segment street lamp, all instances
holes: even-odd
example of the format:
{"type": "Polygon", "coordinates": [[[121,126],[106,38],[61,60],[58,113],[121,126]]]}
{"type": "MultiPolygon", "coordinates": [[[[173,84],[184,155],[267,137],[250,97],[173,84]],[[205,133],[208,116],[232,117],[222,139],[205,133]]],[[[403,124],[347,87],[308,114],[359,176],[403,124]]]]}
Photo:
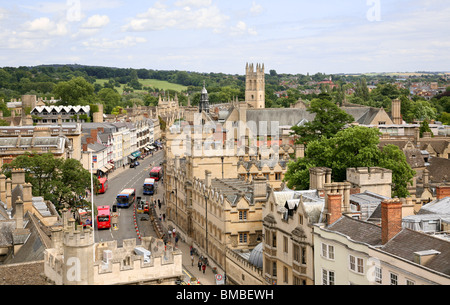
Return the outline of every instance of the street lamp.
{"type": "MultiPolygon", "coordinates": [[[[91,221],[93,232],[93,241],[95,245],[95,226],[94,207],[94,200],[93,181],[93,172],[92,174],[93,166],[93,159],[92,150],[90,153],[90,170],[91,190],[91,221]]],[[[95,262],[95,247],[93,247],[93,259],[95,262]]]]}
{"type": "Polygon", "coordinates": [[[207,197],[208,196],[204,195],[205,201],[205,228],[206,242],[205,246],[206,254],[208,254],[208,216],[207,201],[207,197]]]}

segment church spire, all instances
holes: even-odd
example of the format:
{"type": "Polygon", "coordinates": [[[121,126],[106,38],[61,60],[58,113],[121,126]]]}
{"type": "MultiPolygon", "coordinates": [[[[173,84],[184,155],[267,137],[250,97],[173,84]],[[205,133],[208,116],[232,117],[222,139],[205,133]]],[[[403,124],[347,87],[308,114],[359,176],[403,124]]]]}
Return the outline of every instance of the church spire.
{"type": "Polygon", "coordinates": [[[199,105],[199,111],[200,113],[204,111],[208,113],[209,113],[209,98],[208,93],[206,89],[206,82],[204,81],[203,89],[202,89],[201,93],[201,97],[199,105]]]}

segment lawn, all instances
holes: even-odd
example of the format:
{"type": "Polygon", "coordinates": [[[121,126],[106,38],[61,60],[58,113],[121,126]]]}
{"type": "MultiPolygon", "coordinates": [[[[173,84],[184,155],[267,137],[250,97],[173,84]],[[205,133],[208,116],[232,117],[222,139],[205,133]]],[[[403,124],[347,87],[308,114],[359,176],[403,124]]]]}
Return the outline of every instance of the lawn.
{"type": "MultiPolygon", "coordinates": [[[[145,87],[150,87],[157,88],[161,90],[174,90],[180,92],[188,89],[186,88],[188,87],[181,85],[175,84],[164,81],[153,79],[140,79],[139,82],[145,87]]],[[[108,79],[97,79],[96,82],[102,85],[106,82],[108,82],[108,79]]],[[[125,85],[121,85],[120,89],[116,87],[114,88],[121,94],[123,93],[123,89],[125,85]]],[[[135,92],[139,92],[141,90],[135,90],[135,92]]]]}

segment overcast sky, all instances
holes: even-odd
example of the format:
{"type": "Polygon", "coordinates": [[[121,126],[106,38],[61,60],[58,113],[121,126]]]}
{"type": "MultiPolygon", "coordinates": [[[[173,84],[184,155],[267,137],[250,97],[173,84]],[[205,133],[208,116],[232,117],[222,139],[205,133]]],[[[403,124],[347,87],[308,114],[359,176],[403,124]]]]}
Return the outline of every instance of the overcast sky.
{"type": "Polygon", "coordinates": [[[220,72],[230,74],[245,74],[245,63],[264,63],[267,71],[273,69],[280,73],[336,73],[450,71],[450,43],[449,39],[450,19],[450,2],[446,0],[306,0],[173,0],[146,1],[102,0],[23,0],[12,1],[0,0],[0,66],[28,66],[44,64],[76,64],[163,70],[182,70],[200,72],[220,72]]]}

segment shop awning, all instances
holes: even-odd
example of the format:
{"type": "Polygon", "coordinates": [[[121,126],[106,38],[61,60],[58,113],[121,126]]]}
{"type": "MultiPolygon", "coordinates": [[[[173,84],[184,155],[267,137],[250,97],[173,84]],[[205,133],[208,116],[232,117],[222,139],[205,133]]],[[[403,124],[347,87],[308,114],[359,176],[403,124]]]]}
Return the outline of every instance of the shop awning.
{"type": "Polygon", "coordinates": [[[136,158],[141,156],[141,152],[137,151],[135,152],[133,152],[132,155],[133,156],[136,158]]]}

